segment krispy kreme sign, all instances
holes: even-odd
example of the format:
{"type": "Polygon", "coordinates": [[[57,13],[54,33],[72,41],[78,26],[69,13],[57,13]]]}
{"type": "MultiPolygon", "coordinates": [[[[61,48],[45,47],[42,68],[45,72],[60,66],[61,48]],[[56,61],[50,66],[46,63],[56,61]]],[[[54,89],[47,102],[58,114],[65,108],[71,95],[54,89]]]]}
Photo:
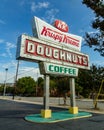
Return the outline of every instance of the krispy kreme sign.
{"type": "Polygon", "coordinates": [[[17,59],[20,59],[34,61],[40,62],[41,61],[53,63],[61,65],[70,66],[77,68],[89,69],[89,59],[88,55],[86,55],[76,51],[77,52],[68,49],[68,48],[61,46],[56,45],[58,44],[51,44],[47,42],[42,41],[36,38],[31,37],[26,35],[22,35],[18,38],[18,41],[17,45],[18,43],[17,54],[17,59]]]}
{"type": "Polygon", "coordinates": [[[34,17],[32,23],[33,36],[36,37],[37,37],[42,40],[45,41],[50,42],[52,44],[58,44],[60,47],[60,44],[69,48],[70,49],[80,51],[81,49],[81,47],[82,37],[75,35],[67,33],[64,32],[69,30],[68,29],[67,24],[65,27],[65,23],[63,26],[61,21],[57,21],[54,23],[57,28],[56,28],[53,26],[40,19],[36,17],[34,17]]]}

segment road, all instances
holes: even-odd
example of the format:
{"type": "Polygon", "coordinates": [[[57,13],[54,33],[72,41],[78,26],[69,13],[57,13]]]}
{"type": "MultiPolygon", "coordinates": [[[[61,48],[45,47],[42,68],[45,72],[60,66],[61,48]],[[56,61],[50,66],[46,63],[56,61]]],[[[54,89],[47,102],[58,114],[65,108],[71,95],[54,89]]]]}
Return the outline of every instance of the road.
{"type": "MultiPolygon", "coordinates": [[[[65,121],[54,123],[44,123],[42,124],[38,123],[34,123],[26,121],[24,119],[25,116],[31,114],[39,113],[43,106],[38,104],[32,104],[20,102],[17,102],[8,100],[4,100],[0,99],[0,130],[56,130],[89,130],[104,130],[104,114],[97,114],[93,113],[92,115],[93,115],[92,117],[79,119],[65,121]]],[[[52,111],[60,111],[66,108],[61,108],[51,107],[52,111]]]]}

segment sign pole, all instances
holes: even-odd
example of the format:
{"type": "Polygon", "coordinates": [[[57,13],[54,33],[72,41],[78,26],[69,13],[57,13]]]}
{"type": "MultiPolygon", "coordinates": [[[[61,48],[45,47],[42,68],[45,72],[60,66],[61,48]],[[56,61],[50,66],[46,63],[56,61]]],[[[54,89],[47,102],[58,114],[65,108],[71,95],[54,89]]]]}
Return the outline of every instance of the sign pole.
{"type": "Polygon", "coordinates": [[[49,75],[44,75],[44,108],[45,110],[49,109],[49,79],[50,79],[49,75]]]}
{"type": "Polygon", "coordinates": [[[50,118],[51,116],[51,110],[49,108],[49,82],[50,78],[49,75],[44,75],[44,109],[41,110],[41,116],[45,118],[50,118]]]}
{"type": "Polygon", "coordinates": [[[76,114],[78,113],[78,107],[76,107],[75,94],[75,78],[71,78],[69,79],[70,85],[70,91],[71,95],[70,96],[70,104],[71,106],[69,110],[71,112],[69,113],[76,114]]]}

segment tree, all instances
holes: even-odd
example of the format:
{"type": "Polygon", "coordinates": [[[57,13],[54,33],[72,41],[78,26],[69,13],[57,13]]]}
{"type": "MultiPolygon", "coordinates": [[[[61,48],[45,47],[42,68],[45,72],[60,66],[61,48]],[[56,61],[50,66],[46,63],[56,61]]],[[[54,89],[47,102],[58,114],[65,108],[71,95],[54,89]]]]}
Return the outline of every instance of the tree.
{"type": "Polygon", "coordinates": [[[36,83],[33,78],[29,77],[23,77],[19,79],[18,80],[16,85],[18,86],[16,86],[17,88],[16,87],[18,94],[22,94],[24,96],[31,96],[35,94],[35,91],[36,83]]]}
{"type": "MultiPolygon", "coordinates": [[[[76,79],[76,85],[81,87],[84,88],[80,91],[81,95],[85,96],[83,97],[88,97],[89,95],[89,94],[93,93],[91,94],[97,93],[98,93],[98,92],[102,79],[104,79],[104,67],[93,65],[92,65],[90,70],[79,70],[79,74],[77,78],[76,79]]],[[[103,88],[102,90],[101,94],[103,92],[103,88]]]]}
{"type": "Polygon", "coordinates": [[[10,96],[13,92],[13,90],[14,88],[10,86],[7,86],[6,89],[6,93],[10,94],[10,96]]]}
{"type": "MultiPolygon", "coordinates": [[[[51,75],[50,78],[50,82],[49,86],[50,90],[50,96],[55,96],[57,87],[56,85],[55,78],[54,79],[51,75]]],[[[41,77],[39,77],[37,81],[39,82],[37,82],[38,84],[38,96],[43,96],[44,86],[44,79],[41,77]]]]}
{"type": "Polygon", "coordinates": [[[76,81],[76,89],[77,95],[79,92],[82,96],[87,97],[88,97],[89,94],[92,88],[92,84],[90,70],[84,70],[80,69],[79,72],[78,76],[75,81],[76,81]],[[82,88],[77,88],[80,87],[82,88]],[[79,89],[80,89],[80,90],[79,91],[79,89]]]}
{"type": "Polygon", "coordinates": [[[0,87],[0,95],[3,95],[4,85],[3,83],[0,87]]]}
{"type": "Polygon", "coordinates": [[[97,30],[93,33],[88,33],[86,32],[85,36],[85,40],[86,42],[89,46],[90,47],[94,46],[94,51],[98,51],[102,57],[103,55],[104,57],[104,0],[83,0],[83,1],[82,3],[87,5],[87,7],[89,7],[93,10],[95,14],[95,18],[91,25],[93,29],[95,29],[97,30]]]}
{"type": "Polygon", "coordinates": [[[38,87],[39,87],[43,89],[44,83],[44,79],[42,77],[38,77],[37,83],[38,87]]]}
{"type": "Polygon", "coordinates": [[[80,93],[81,94],[83,90],[83,87],[76,83],[75,84],[75,91],[78,98],[82,98],[81,97],[80,93]]]}
{"type": "Polygon", "coordinates": [[[70,88],[69,85],[69,78],[67,77],[57,77],[57,87],[59,95],[60,96],[65,96],[66,92],[67,94],[70,88]]]}
{"type": "Polygon", "coordinates": [[[50,96],[57,96],[57,86],[55,85],[57,85],[55,81],[56,80],[50,79],[50,96]]]}
{"type": "Polygon", "coordinates": [[[38,77],[37,82],[37,96],[43,96],[44,83],[44,79],[42,77],[38,77]]]}

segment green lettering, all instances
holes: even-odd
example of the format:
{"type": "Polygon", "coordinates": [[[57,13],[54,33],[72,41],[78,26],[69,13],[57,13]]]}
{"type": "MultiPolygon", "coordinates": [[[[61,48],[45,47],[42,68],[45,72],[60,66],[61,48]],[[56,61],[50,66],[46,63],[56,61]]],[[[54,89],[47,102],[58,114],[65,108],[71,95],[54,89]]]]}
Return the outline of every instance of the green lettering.
{"type": "Polygon", "coordinates": [[[72,69],[69,69],[69,74],[73,74],[73,73],[72,69]]]}
{"type": "Polygon", "coordinates": [[[54,65],[49,65],[49,71],[53,71],[53,68],[52,70],[53,66],[54,65]]]}
{"type": "Polygon", "coordinates": [[[65,68],[64,71],[65,73],[69,73],[69,69],[67,68],[65,68]]]}
{"type": "Polygon", "coordinates": [[[60,67],[60,73],[64,72],[64,67],[60,67]]]}
{"type": "Polygon", "coordinates": [[[54,69],[55,72],[59,72],[59,66],[55,66],[54,69]]]}
{"type": "Polygon", "coordinates": [[[77,70],[73,69],[73,75],[76,75],[76,71],[77,70]]]}

